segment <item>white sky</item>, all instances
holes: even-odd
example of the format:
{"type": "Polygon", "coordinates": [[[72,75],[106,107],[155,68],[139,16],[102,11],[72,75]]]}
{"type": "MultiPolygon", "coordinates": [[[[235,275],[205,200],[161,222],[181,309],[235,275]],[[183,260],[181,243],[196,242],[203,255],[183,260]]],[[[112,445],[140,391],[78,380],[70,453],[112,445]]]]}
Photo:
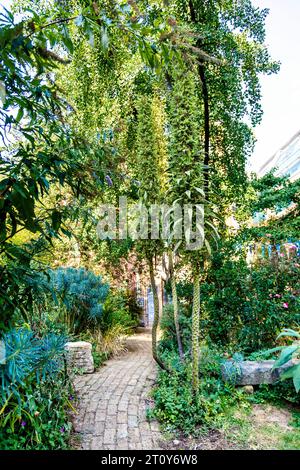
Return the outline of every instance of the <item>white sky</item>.
{"type": "MultiPolygon", "coordinates": [[[[267,36],[266,41],[273,59],[280,61],[282,65],[279,74],[272,76],[261,77],[262,89],[262,105],[264,112],[262,124],[254,130],[257,141],[254,153],[250,161],[250,169],[255,171],[273,154],[291,138],[300,128],[300,0],[252,0],[254,5],[264,8],[269,8],[270,10],[266,25],[267,36]]],[[[12,0],[0,0],[0,4],[8,8],[12,0]]]]}
{"type": "Polygon", "coordinates": [[[9,9],[10,5],[12,4],[12,0],[0,0],[0,5],[5,7],[5,8],[9,9]]]}
{"type": "Polygon", "coordinates": [[[255,131],[257,142],[254,154],[250,161],[253,171],[257,169],[295,134],[300,128],[300,0],[252,0],[256,6],[269,8],[270,10],[266,25],[267,36],[266,41],[273,59],[279,60],[282,64],[279,74],[271,76],[262,77],[262,105],[264,113],[262,123],[255,131]]]}

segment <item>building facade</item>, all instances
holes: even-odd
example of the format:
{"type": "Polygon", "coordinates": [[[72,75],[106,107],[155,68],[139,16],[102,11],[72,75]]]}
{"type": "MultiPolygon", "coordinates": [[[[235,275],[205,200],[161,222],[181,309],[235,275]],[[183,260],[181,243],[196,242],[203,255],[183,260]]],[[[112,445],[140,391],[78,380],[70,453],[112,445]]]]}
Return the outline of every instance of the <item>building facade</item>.
{"type": "Polygon", "coordinates": [[[272,169],[276,167],[277,169],[275,173],[276,176],[284,176],[288,175],[291,181],[294,181],[300,178],[300,130],[291,139],[270,158],[264,163],[258,171],[258,176],[262,177],[272,169]]]}

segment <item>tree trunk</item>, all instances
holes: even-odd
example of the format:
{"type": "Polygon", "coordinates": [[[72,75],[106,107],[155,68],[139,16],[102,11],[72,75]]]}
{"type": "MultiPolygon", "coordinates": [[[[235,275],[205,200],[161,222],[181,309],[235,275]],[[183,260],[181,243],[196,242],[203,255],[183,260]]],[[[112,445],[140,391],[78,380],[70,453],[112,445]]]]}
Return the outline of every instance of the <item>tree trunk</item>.
{"type": "MultiPolygon", "coordinates": [[[[203,62],[199,62],[198,71],[202,86],[202,93],[204,105],[204,167],[203,173],[204,179],[204,188],[206,199],[209,200],[209,183],[210,147],[210,119],[209,96],[209,92],[206,76],[205,66],[203,62]]],[[[189,6],[191,18],[192,23],[197,24],[201,23],[201,19],[198,11],[198,15],[192,0],[189,0],[189,6]]],[[[203,47],[201,38],[196,41],[196,46],[201,49],[203,47]]]]}
{"type": "Polygon", "coordinates": [[[154,314],[154,319],[152,327],[152,354],[154,359],[160,367],[164,370],[168,371],[168,369],[158,357],[157,348],[157,333],[159,322],[159,302],[157,290],[155,280],[154,271],[153,260],[152,258],[148,260],[150,273],[151,286],[153,294],[154,314]]]}
{"type": "Polygon", "coordinates": [[[200,322],[200,278],[198,273],[194,275],[193,300],[192,323],[192,385],[195,395],[198,391],[199,387],[199,344],[200,322]]]}
{"type": "Polygon", "coordinates": [[[183,350],[180,332],[179,317],[178,301],[176,285],[176,281],[174,273],[173,261],[172,257],[172,253],[170,250],[169,255],[169,259],[170,277],[172,293],[173,310],[174,314],[174,321],[179,354],[181,360],[183,360],[183,350]]]}
{"type": "Polygon", "coordinates": [[[203,63],[201,63],[198,68],[199,74],[202,84],[202,89],[204,105],[204,134],[205,132],[204,141],[204,168],[203,172],[204,178],[204,189],[207,201],[209,198],[209,176],[210,154],[210,120],[209,99],[208,88],[206,78],[205,68],[203,63]]]}

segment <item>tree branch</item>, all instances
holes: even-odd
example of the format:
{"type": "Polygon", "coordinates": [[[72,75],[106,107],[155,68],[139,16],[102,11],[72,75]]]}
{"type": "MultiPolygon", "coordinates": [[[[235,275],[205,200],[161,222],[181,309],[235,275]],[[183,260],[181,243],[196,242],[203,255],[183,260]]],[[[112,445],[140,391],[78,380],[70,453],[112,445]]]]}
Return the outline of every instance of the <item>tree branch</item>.
{"type": "MultiPolygon", "coordinates": [[[[74,17],[65,18],[61,18],[53,21],[44,25],[37,29],[40,31],[47,28],[47,27],[52,26],[58,24],[63,24],[61,23],[69,22],[78,18],[78,16],[74,16],[74,17]]],[[[27,38],[33,35],[36,31],[36,26],[34,22],[32,20],[31,22],[27,24],[29,25],[32,31],[27,37],[27,38]]]]}

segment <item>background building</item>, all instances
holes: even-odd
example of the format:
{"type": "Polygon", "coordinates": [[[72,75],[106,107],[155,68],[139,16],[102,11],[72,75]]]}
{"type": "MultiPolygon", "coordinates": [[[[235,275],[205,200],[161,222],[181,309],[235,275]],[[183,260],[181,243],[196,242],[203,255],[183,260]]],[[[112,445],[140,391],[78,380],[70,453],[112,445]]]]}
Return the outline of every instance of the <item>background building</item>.
{"type": "Polygon", "coordinates": [[[298,131],[291,139],[270,158],[260,168],[257,173],[260,177],[269,172],[272,168],[276,167],[277,169],[275,173],[276,176],[283,176],[288,175],[292,182],[300,178],[300,131],[298,131]]]}

